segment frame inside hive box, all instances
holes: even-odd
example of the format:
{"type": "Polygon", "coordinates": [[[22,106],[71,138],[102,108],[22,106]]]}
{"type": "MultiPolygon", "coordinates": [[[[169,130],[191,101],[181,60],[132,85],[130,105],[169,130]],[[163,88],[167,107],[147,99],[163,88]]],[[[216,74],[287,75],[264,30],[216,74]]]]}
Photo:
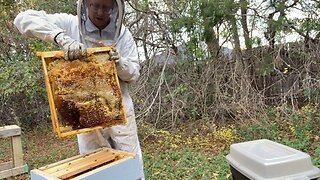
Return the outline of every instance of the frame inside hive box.
{"type": "Polygon", "coordinates": [[[94,151],[81,155],[76,156],[48,165],[44,166],[40,168],[31,170],[30,172],[32,180],[40,180],[49,179],[54,180],[69,179],[78,180],[83,179],[90,180],[103,179],[116,180],[120,179],[124,180],[128,179],[137,179],[141,178],[139,167],[140,167],[138,156],[134,154],[122,151],[106,148],[101,148],[94,151]]]}
{"type": "Polygon", "coordinates": [[[126,119],[119,81],[116,70],[115,62],[110,59],[110,52],[114,49],[111,47],[101,47],[97,48],[88,48],[86,57],[71,61],[64,60],[63,51],[36,52],[41,59],[43,67],[45,82],[50,108],[53,129],[57,134],[59,138],[64,137],[114,125],[122,124],[126,123],[126,119]]]}

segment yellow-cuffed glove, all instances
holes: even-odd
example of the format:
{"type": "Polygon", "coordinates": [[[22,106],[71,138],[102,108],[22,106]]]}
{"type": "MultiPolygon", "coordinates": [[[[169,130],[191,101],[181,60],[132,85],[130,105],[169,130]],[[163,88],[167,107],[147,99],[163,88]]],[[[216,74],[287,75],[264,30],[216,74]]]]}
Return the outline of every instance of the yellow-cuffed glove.
{"type": "Polygon", "coordinates": [[[55,38],[55,40],[62,49],[64,52],[64,58],[67,60],[71,60],[78,59],[81,57],[86,56],[87,53],[84,44],[78,42],[70,37],[64,33],[59,33],[55,38]]]}

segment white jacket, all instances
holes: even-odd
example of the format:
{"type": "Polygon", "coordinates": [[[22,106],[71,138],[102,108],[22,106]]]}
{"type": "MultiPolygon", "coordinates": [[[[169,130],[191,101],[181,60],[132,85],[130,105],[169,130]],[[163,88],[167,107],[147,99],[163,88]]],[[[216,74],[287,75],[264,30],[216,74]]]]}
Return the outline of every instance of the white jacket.
{"type": "MultiPolygon", "coordinates": [[[[143,167],[141,151],[138,139],[133,103],[128,91],[128,83],[136,81],[140,75],[139,71],[140,69],[136,44],[135,43],[131,34],[127,28],[122,26],[120,35],[116,44],[117,51],[119,51],[120,59],[116,66],[120,83],[121,90],[127,118],[127,123],[124,125],[119,125],[111,127],[77,135],[80,153],[85,153],[94,149],[105,146],[117,149],[135,153],[139,156],[141,163],[141,177],[143,177],[143,167]]],[[[58,33],[62,32],[74,39],[80,42],[80,35],[78,25],[78,20],[77,16],[63,13],[57,14],[48,14],[43,11],[28,10],[18,14],[13,23],[24,36],[37,38],[54,43],[54,38],[58,33]]],[[[106,36],[108,33],[108,28],[104,29],[101,37],[95,30],[93,26],[88,25],[88,30],[98,38],[103,38],[103,32],[106,36]]],[[[87,48],[96,46],[91,43],[84,43],[87,47],[87,48]]]]}

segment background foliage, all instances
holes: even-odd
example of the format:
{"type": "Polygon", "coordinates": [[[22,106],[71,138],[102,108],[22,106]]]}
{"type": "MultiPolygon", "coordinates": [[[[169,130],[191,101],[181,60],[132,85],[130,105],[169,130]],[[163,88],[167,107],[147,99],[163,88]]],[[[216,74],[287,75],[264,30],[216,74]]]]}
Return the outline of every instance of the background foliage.
{"type": "MultiPolygon", "coordinates": [[[[141,56],[141,78],[132,88],[132,93],[135,103],[138,120],[149,122],[158,127],[175,127],[177,124],[199,119],[221,123],[230,121],[245,122],[259,122],[260,114],[268,113],[268,106],[273,105],[297,109],[308,103],[319,104],[319,64],[317,60],[318,54],[318,23],[316,19],[319,9],[316,1],[301,2],[297,1],[288,2],[284,1],[220,1],[194,0],[186,2],[182,1],[146,1],[132,0],[127,2],[126,25],[130,28],[139,47],[139,52],[141,56]],[[295,41],[288,43],[285,37],[295,34],[295,41]],[[301,16],[291,16],[293,12],[301,14],[301,16]]],[[[36,51],[58,49],[55,45],[38,40],[21,37],[14,28],[12,22],[18,12],[27,9],[45,9],[48,13],[59,12],[76,13],[76,1],[51,1],[31,0],[22,2],[12,0],[10,1],[1,1],[1,54],[0,94],[2,105],[0,111],[2,124],[17,123],[26,126],[47,122],[49,115],[41,68],[40,64],[35,56],[36,51]]]]}

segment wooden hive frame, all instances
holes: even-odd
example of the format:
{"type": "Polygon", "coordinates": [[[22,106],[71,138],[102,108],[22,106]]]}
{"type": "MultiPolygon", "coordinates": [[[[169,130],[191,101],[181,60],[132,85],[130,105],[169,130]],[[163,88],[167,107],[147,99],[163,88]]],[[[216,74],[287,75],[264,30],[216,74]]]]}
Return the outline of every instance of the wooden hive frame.
{"type": "Polygon", "coordinates": [[[2,163],[0,163],[0,179],[7,178],[13,176],[15,176],[28,172],[28,166],[25,164],[24,166],[21,138],[21,129],[19,126],[15,125],[10,125],[12,126],[8,126],[0,127],[0,138],[8,138],[9,136],[11,143],[11,153],[13,157],[13,161],[6,162],[2,163]]]}
{"type": "MultiPolygon", "coordinates": [[[[108,126],[115,125],[113,124],[108,124],[87,128],[72,130],[72,127],[62,127],[59,125],[59,121],[54,100],[54,97],[51,84],[50,79],[48,75],[48,65],[52,58],[63,58],[64,56],[64,52],[62,51],[50,51],[46,52],[37,52],[37,56],[41,58],[43,69],[47,94],[49,103],[52,123],[54,133],[55,132],[56,132],[59,138],[65,137],[81,133],[92,131],[98,129],[104,128],[108,126]]],[[[108,47],[88,48],[87,50],[87,54],[88,56],[92,54],[99,53],[108,53],[113,50],[113,47],[107,46],[108,47]]],[[[121,114],[122,112],[123,116],[122,122],[124,123],[127,121],[124,109],[122,105],[121,114]]],[[[117,74],[117,73],[115,73],[115,77],[119,90],[120,88],[119,80],[117,74]]],[[[112,65],[115,72],[116,72],[116,67],[114,62],[113,61],[112,65]]],[[[121,100],[122,102],[122,97],[121,100]]]]}

